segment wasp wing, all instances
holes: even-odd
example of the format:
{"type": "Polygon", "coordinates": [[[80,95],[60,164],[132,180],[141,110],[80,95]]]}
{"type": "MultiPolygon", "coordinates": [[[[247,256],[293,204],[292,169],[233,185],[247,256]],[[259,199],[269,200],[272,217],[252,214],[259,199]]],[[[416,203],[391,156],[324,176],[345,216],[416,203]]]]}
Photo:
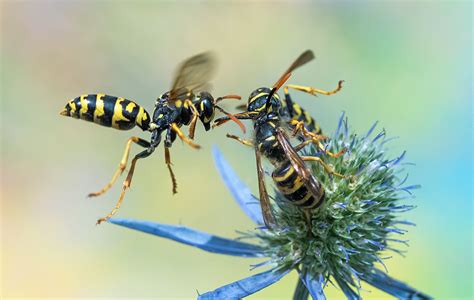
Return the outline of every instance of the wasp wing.
{"type": "Polygon", "coordinates": [[[264,172],[261,161],[261,155],[256,146],[255,148],[256,162],[257,167],[257,171],[259,190],[259,197],[263,215],[264,222],[268,228],[274,228],[276,224],[274,217],[271,210],[269,196],[266,189],[265,183],[264,172]]]}
{"type": "Polygon", "coordinates": [[[183,62],[178,69],[174,78],[173,84],[169,94],[169,103],[174,104],[175,101],[179,99],[183,100],[187,98],[190,92],[202,90],[210,86],[209,82],[215,72],[216,64],[214,57],[210,52],[205,52],[192,57],[183,62]]]}
{"type": "Polygon", "coordinates": [[[320,183],[314,177],[309,169],[296,151],[290,143],[286,134],[282,128],[277,128],[277,139],[284,151],[286,156],[289,160],[297,173],[302,179],[305,186],[309,191],[316,199],[320,199],[324,193],[320,183]]]}

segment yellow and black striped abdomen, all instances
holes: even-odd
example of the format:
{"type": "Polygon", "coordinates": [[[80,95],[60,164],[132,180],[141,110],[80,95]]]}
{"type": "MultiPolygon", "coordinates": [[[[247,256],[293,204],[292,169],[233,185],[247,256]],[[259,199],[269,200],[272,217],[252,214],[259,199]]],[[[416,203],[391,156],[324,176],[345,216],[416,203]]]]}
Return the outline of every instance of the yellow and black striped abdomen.
{"type": "Polygon", "coordinates": [[[292,119],[298,121],[303,121],[307,130],[318,135],[323,133],[319,125],[310,115],[307,111],[302,108],[299,104],[295,103],[293,103],[292,112],[292,119]]]}
{"type": "Polygon", "coordinates": [[[61,113],[63,115],[96,123],[97,124],[108,127],[112,127],[121,130],[128,130],[137,125],[144,130],[148,130],[150,121],[150,117],[143,107],[132,101],[119,97],[102,94],[84,94],[69,101],[61,113]]]}
{"type": "Polygon", "coordinates": [[[321,194],[319,198],[315,198],[312,194],[306,187],[302,179],[295,170],[289,161],[284,162],[272,172],[272,177],[277,188],[291,203],[302,208],[313,208],[320,205],[324,199],[324,190],[321,186],[321,194]]]}

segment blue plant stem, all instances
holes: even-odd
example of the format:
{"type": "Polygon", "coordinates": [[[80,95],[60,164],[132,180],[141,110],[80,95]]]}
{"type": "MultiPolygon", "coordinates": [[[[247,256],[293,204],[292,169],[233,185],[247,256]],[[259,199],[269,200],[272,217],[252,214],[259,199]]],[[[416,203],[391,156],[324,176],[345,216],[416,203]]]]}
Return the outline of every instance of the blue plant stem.
{"type": "Polygon", "coordinates": [[[298,280],[295,291],[293,296],[293,300],[307,300],[309,295],[309,292],[302,280],[298,277],[298,280]]]}

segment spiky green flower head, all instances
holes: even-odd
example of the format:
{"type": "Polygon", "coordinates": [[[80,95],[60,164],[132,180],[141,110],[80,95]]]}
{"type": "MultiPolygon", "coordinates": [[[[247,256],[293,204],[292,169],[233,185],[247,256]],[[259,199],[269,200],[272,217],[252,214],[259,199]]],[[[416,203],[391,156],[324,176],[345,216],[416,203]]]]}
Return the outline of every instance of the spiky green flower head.
{"type": "Polygon", "coordinates": [[[348,149],[343,156],[336,158],[323,154],[314,148],[308,149],[304,155],[319,156],[337,172],[346,177],[341,178],[331,175],[317,162],[307,162],[313,175],[325,188],[325,201],[320,207],[311,211],[311,220],[310,225],[302,209],[285,200],[283,196],[277,192],[272,207],[278,226],[275,230],[261,230],[249,234],[258,237],[274,263],[281,269],[299,268],[317,278],[322,275],[326,280],[333,278],[343,290],[352,286],[358,290],[360,286],[359,279],[363,279],[376,271],[373,266],[377,261],[383,265],[382,252],[389,250],[401,253],[394,244],[407,242],[393,236],[406,232],[397,226],[412,223],[400,220],[400,213],[414,208],[401,203],[415,186],[402,187],[406,178],[400,177],[403,167],[404,152],[399,158],[391,159],[387,157],[386,144],[389,140],[383,131],[374,137],[372,133],[376,124],[364,136],[359,136],[354,133],[349,134],[347,120],[342,117],[335,135],[327,145],[327,150],[336,153],[343,149],[348,149]]]}
{"type": "Polygon", "coordinates": [[[275,283],[294,269],[299,272],[299,278],[293,299],[307,299],[310,294],[313,299],[325,299],[324,286],[334,280],[349,300],[360,299],[360,280],[400,299],[431,299],[431,297],[375,268],[377,261],[383,265],[384,251],[389,250],[401,253],[394,244],[407,242],[393,237],[406,232],[397,226],[413,224],[402,220],[400,214],[414,207],[401,203],[417,186],[404,186],[406,176],[402,180],[404,154],[393,159],[388,158],[385,146],[388,141],[384,131],[372,137],[375,125],[363,137],[348,133],[347,121],[341,117],[336,133],[327,145],[327,150],[337,152],[343,149],[348,150],[342,157],[332,158],[311,148],[305,155],[318,156],[331,166],[334,172],[342,174],[344,178],[332,177],[317,163],[310,166],[312,173],[322,184],[326,191],[324,204],[310,212],[310,222],[306,212],[288,202],[277,191],[271,204],[278,226],[270,229],[265,227],[259,201],[239,178],[217,148],[213,149],[214,160],[224,182],[240,207],[259,227],[255,230],[242,233],[242,238],[252,238],[252,243],[220,237],[184,226],[170,225],[153,222],[127,219],[109,219],[111,223],[172,240],[214,253],[251,258],[270,258],[252,267],[269,266],[267,270],[198,295],[198,299],[240,299],[255,293],[275,283]]]}

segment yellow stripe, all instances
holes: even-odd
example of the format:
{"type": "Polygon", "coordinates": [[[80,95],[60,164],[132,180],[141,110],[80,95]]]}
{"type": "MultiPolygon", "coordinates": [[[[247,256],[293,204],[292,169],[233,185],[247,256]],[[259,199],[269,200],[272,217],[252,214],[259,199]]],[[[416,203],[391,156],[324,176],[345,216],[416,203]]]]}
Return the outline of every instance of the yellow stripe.
{"type": "Polygon", "coordinates": [[[265,141],[272,141],[276,139],[276,137],[275,136],[271,136],[266,138],[265,137],[265,141]]]}
{"type": "Polygon", "coordinates": [[[215,115],[215,112],[214,109],[210,117],[206,117],[204,118],[204,122],[205,122],[207,123],[212,121],[215,115]]]}
{"type": "Polygon", "coordinates": [[[294,111],[296,112],[297,116],[300,116],[302,113],[301,107],[297,104],[295,103],[294,102],[293,107],[294,111]]]}
{"type": "Polygon", "coordinates": [[[313,121],[311,117],[308,112],[305,111],[304,114],[306,121],[307,125],[310,125],[312,122],[313,121]]]}
{"type": "Polygon", "coordinates": [[[293,166],[290,166],[290,170],[289,168],[288,171],[282,176],[275,176],[273,177],[274,181],[279,182],[283,181],[287,179],[293,174],[294,170],[293,166]]]}
{"type": "Polygon", "coordinates": [[[144,108],[140,106],[139,107],[139,111],[136,118],[136,121],[139,126],[142,126],[142,121],[146,121],[147,117],[147,114],[144,113],[144,108]]]}
{"type": "Polygon", "coordinates": [[[101,99],[106,95],[104,94],[97,94],[96,99],[96,107],[94,111],[94,115],[93,118],[95,123],[99,123],[98,119],[105,114],[104,109],[104,101],[101,99]]]}
{"type": "Polygon", "coordinates": [[[298,190],[303,184],[303,182],[301,179],[301,177],[298,177],[295,181],[291,187],[286,187],[280,186],[278,187],[281,192],[286,195],[288,195],[292,194],[298,190]]]}
{"type": "Polygon", "coordinates": [[[88,107],[88,102],[85,98],[88,96],[86,95],[81,95],[80,98],[81,110],[80,108],[79,114],[81,119],[84,119],[84,114],[87,113],[88,107]]]}
{"type": "Polygon", "coordinates": [[[265,92],[261,92],[263,93],[260,93],[255,96],[248,101],[250,103],[251,103],[257,99],[258,98],[262,96],[268,95],[269,94],[265,92]]]}
{"type": "MultiPolygon", "coordinates": [[[[255,101],[258,98],[264,96],[268,96],[268,93],[267,92],[264,92],[260,93],[255,96],[249,100],[247,106],[251,103],[255,101]]],[[[261,106],[256,108],[256,111],[260,111],[264,109],[265,107],[265,105],[263,105],[261,106]]]]}
{"type": "Polygon", "coordinates": [[[76,105],[72,99],[69,103],[70,107],[71,107],[70,114],[71,116],[75,113],[77,108],[76,105]]]}
{"type": "Polygon", "coordinates": [[[126,107],[126,111],[130,113],[132,113],[132,112],[136,105],[134,102],[130,102],[126,107]]]}
{"type": "Polygon", "coordinates": [[[123,114],[121,102],[123,102],[124,98],[119,97],[117,100],[114,107],[114,112],[112,118],[112,127],[118,129],[120,129],[120,127],[119,123],[116,122],[120,121],[124,121],[129,122],[131,121],[129,120],[123,116],[123,114]]]}

